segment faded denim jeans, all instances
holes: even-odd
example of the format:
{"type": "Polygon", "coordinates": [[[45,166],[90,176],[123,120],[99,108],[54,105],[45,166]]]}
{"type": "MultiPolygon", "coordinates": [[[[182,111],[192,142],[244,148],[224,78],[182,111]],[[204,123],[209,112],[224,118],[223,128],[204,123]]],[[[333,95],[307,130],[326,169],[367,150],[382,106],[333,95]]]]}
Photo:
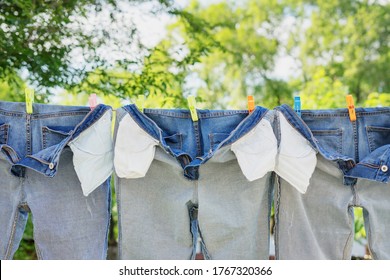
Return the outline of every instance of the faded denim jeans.
{"type": "Polygon", "coordinates": [[[109,180],[113,167],[113,150],[111,136],[111,108],[101,104],[92,111],[87,107],[63,106],[33,104],[33,114],[25,114],[25,103],[0,102],[0,259],[12,259],[21,241],[29,213],[31,213],[34,230],[34,240],[38,258],[43,259],[106,259],[107,237],[110,215],[110,187],[109,180]]]}
{"type": "Polygon", "coordinates": [[[274,131],[278,133],[278,126],[274,126],[274,112],[258,106],[250,115],[247,110],[197,110],[198,121],[193,122],[188,110],[145,109],[142,114],[134,105],[128,105],[118,110],[115,132],[115,151],[114,162],[116,174],[116,190],[119,218],[119,258],[124,259],[194,259],[196,254],[196,242],[201,237],[201,250],[206,259],[269,259],[270,214],[273,190],[274,171],[285,178],[301,191],[306,188],[310,177],[310,170],[297,164],[303,160],[315,167],[315,151],[300,134],[288,128],[284,135],[292,138],[292,143],[281,140],[278,153],[278,142],[274,131]],[[294,169],[301,177],[289,176],[290,166],[298,166],[294,169]],[[296,150],[305,152],[304,157],[297,157],[296,150]],[[291,143],[295,145],[295,152],[288,152],[291,143]]]}
{"type": "Polygon", "coordinates": [[[390,240],[388,236],[390,232],[390,188],[389,183],[390,167],[390,108],[356,108],[357,119],[354,123],[350,121],[347,109],[302,111],[302,120],[288,106],[281,106],[279,110],[283,116],[318,151],[317,157],[318,161],[306,194],[298,193],[284,178],[279,178],[276,193],[276,253],[278,259],[351,259],[352,247],[354,239],[354,226],[353,207],[362,207],[369,249],[374,259],[390,259],[390,240]]]}

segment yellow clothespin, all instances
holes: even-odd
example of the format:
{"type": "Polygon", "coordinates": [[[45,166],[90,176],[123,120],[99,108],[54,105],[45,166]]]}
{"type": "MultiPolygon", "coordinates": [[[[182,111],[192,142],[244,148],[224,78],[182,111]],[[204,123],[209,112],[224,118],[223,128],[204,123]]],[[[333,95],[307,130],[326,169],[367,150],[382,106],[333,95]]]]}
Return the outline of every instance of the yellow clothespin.
{"type": "Polygon", "coordinates": [[[353,97],[352,95],[347,95],[346,97],[347,105],[349,113],[349,116],[351,121],[356,121],[356,115],[355,108],[354,104],[353,97]]]}
{"type": "Polygon", "coordinates": [[[189,96],[187,99],[189,108],[191,115],[191,117],[194,122],[198,121],[198,118],[196,108],[196,101],[194,96],[189,96]]]}
{"type": "Polygon", "coordinates": [[[89,97],[89,106],[91,109],[92,111],[97,105],[97,95],[95,94],[91,94],[89,97]]]}
{"type": "Polygon", "coordinates": [[[254,98],[251,94],[250,96],[247,96],[248,109],[249,113],[253,112],[253,111],[255,107],[254,98]]]}
{"type": "Polygon", "coordinates": [[[136,100],[135,103],[137,107],[139,110],[139,111],[143,112],[144,108],[145,100],[145,96],[143,95],[138,95],[136,100]]]}
{"type": "Polygon", "coordinates": [[[34,93],[34,89],[26,88],[25,91],[25,97],[26,107],[26,111],[28,114],[32,114],[33,112],[34,93]]]}

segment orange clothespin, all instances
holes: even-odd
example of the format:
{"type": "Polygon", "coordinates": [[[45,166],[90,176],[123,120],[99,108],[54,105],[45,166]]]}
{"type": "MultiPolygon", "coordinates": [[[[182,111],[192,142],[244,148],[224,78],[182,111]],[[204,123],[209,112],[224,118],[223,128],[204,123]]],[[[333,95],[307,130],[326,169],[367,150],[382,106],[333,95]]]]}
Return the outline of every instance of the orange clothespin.
{"type": "Polygon", "coordinates": [[[89,105],[92,111],[97,105],[97,95],[95,94],[91,94],[89,97],[89,105]]]}
{"type": "Polygon", "coordinates": [[[351,121],[356,121],[356,115],[355,108],[354,104],[353,97],[352,95],[347,95],[346,97],[347,105],[349,113],[349,116],[351,121]]]}
{"type": "Polygon", "coordinates": [[[253,112],[254,108],[255,108],[254,97],[251,95],[247,97],[248,107],[248,109],[249,113],[253,112]]]}

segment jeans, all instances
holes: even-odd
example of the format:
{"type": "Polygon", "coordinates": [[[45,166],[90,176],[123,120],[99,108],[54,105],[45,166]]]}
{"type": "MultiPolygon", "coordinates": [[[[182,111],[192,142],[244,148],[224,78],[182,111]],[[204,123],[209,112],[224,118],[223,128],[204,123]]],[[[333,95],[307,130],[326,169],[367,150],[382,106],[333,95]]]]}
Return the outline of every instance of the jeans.
{"type": "Polygon", "coordinates": [[[20,243],[29,213],[31,213],[34,230],[34,237],[37,254],[40,259],[106,259],[107,237],[110,215],[110,189],[109,178],[113,168],[113,150],[111,136],[111,108],[101,104],[92,111],[87,107],[61,106],[34,104],[32,114],[25,114],[25,103],[0,102],[0,213],[0,259],[11,259],[20,243]]]}
{"type": "Polygon", "coordinates": [[[362,207],[369,248],[374,259],[390,259],[390,242],[387,236],[390,225],[390,189],[388,184],[390,172],[388,168],[390,164],[390,108],[356,108],[357,122],[350,121],[347,109],[302,111],[302,120],[288,106],[282,106],[277,109],[292,125],[299,132],[306,137],[308,143],[318,151],[317,157],[318,161],[306,194],[299,194],[284,178],[278,178],[276,194],[276,253],[278,259],[350,259],[354,237],[354,226],[353,207],[362,207]]]}
{"type": "Polygon", "coordinates": [[[193,123],[188,110],[169,110],[147,109],[141,114],[134,105],[129,105],[117,110],[115,150],[114,162],[116,174],[116,189],[119,217],[119,258],[124,259],[194,259],[196,242],[201,235],[201,250],[206,259],[269,259],[269,220],[272,198],[272,171],[274,167],[277,144],[271,124],[273,119],[272,112],[258,106],[249,116],[248,111],[220,110],[197,110],[199,121],[193,123]],[[248,160],[247,154],[263,155],[259,165],[253,166],[248,160]],[[263,144],[253,141],[253,137],[259,140],[263,144]],[[249,140],[251,147],[246,144],[249,140]]]}

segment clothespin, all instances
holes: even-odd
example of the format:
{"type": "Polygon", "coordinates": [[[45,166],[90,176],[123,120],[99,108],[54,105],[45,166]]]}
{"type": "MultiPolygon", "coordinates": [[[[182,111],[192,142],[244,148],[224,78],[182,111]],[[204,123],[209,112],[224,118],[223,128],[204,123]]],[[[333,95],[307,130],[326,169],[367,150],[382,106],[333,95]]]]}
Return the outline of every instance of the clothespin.
{"type": "Polygon", "coordinates": [[[97,95],[95,94],[91,94],[89,97],[89,106],[91,109],[92,111],[97,105],[97,95]]]}
{"type": "Polygon", "coordinates": [[[139,110],[139,111],[143,112],[144,108],[145,100],[145,96],[143,95],[138,95],[136,100],[135,103],[137,107],[139,110]]]}
{"type": "Polygon", "coordinates": [[[248,109],[249,113],[253,112],[253,111],[255,107],[254,98],[252,95],[248,95],[250,96],[247,96],[248,109]]]}
{"type": "Polygon", "coordinates": [[[189,96],[187,99],[189,108],[191,115],[192,121],[196,122],[197,120],[198,122],[198,117],[196,109],[196,101],[194,96],[189,96]]]}
{"type": "Polygon", "coordinates": [[[294,109],[297,114],[301,117],[301,101],[300,96],[295,96],[294,99],[294,109]]]}
{"type": "Polygon", "coordinates": [[[33,112],[34,93],[34,89],[26,88],[25,91],[25,97],[26,107],[26,111],[28,114],[32,114],[33,112]]]}
{"type": "Polygon", "coordinates": [[[346,97],[347,105],[349,113],[350,121],[356,121],[356,115],[355,108],[354,104],[353,97],[352,95],[347,95],[346,97]]]}

